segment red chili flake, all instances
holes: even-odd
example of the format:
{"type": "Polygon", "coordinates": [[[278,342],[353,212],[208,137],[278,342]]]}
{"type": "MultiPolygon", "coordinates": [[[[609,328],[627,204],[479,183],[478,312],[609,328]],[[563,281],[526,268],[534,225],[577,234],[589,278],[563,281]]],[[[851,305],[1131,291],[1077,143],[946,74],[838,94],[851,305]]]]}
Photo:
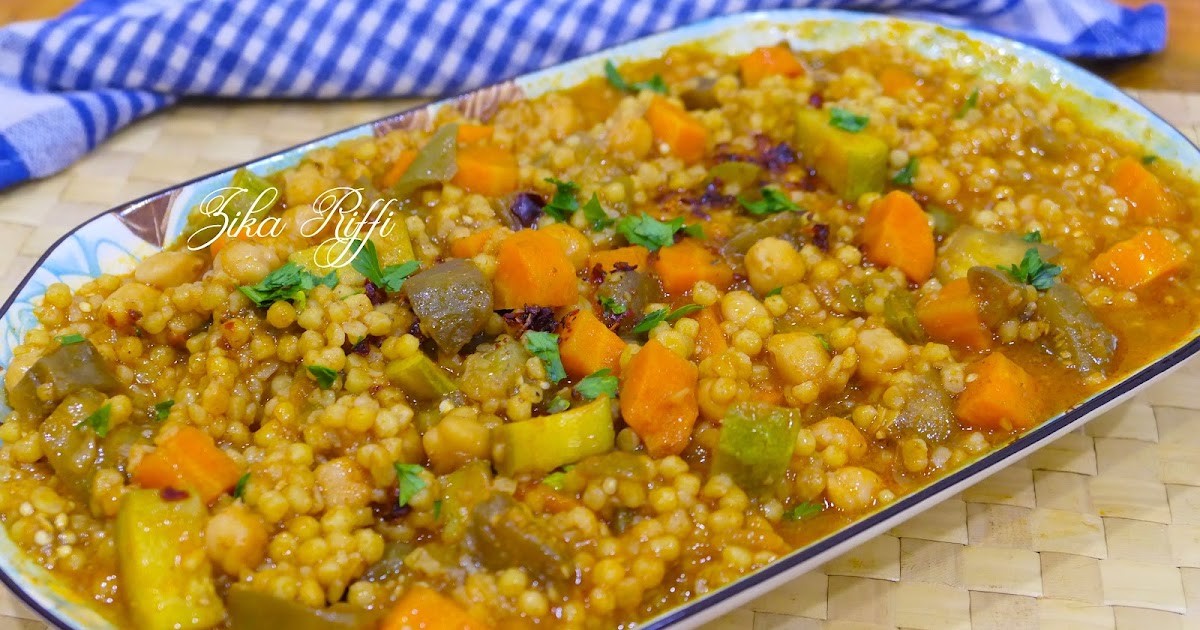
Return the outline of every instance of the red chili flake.
{"type": "Polygon", "coordinates": [[[829,241],[830,233],[830,227],[826,224],[821,224],[819,223],[812,226],[813,236],[813,241],[815,245],[824,251],[828,252],[830,245],[829,241]]]}
{"type": "Polygon", "coordinates": [[[601,264],[597,264],[588,270],[588,276],[587,281],[591,284],[600,284],[605,278],[607,274],[604,270],[601,264]]]}
{"type": "Polygon", "coordinates": [[[364,291],[373,305],[379,305],[385,303],[388,298],[387,291],[377,286],[371,280],[366,280],[364,284],[364,291]]]}
{"type": "Polygon", "coordinates": [[[522,332],[530,330],[540,332],[553,332],[557,329],[559,324],[554,315],[553,309],[549,307],[526,305],[523,309],[504,313],[503,318],[508,324],[516,327],[522,332]]]}
{"type": "Polygon", "coordinates": [[[160,496],[164,501],[173,502],[184,500],[190,496],[187,491],[182,490],[171,487],[167,487],[160,490],[160,496]]]}
{"type": "Polygon", "coordinates": [[[369,355],[370,350],[367,338],[364,338],[352,346],[351,352],[363,356],[369,355]]]}
{"type": "Polygon", "coordinates": [[[623,261],[616,261],[613,266],[613,272],[624,272],[633,271],[637,269],[637,265],[632,265],[627,262],[623,261]]]}

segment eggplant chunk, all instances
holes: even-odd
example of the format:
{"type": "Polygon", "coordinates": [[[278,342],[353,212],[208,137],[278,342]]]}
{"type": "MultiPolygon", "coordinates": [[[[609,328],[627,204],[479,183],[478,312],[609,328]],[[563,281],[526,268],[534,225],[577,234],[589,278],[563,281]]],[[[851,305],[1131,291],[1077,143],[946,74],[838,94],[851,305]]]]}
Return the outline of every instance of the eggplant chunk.
{"type": "Polygon", "coordinates": [[[374,612],[339,602],[327,608],[315,609],[272,595],[256,591],[239,584],[230,589],[227,598],[229,620],[233,630],[258,630],[277,627],[286,630],[364,630],[375,627],[381,616],[381,612],[374,612]]]}
{"type": "Polygon", "coordinates": [[[1050,342],[1060,358],[1066,359],[1070,367],[1084,375],[1098,372],[1105,375],[1111,366],[1117,346],[1117,337],[1101,322],[1094,315],[1077,290],[1064,283],[1058,282],[1040,296],[1038,307],[1039,316],[1049,325],[1050,342]]]}
{"type": "Polygon", "coordinates": [[[630,334],[640,318],[636,315],[643,312],[648,304],[659,300],[661,296],[657,283],[644,273],[636,270],[618,271],[607,274],[597,290],[597,300],[612,301],[625,313],[632,314],[620,318],[615,331],[621,334],[630,334]]]}
{"type": "Polygon", "coordinates": [[[498,492],[489,499],[478,504],[473,509],[466,542],[476,560],[489,569],[496,571],[511,567],[522,567],[540,579],[562,586],[571,582],[574,575],[573,563],[567,545],[552,533],[546,523],[509,495],[498,492]]]}
{"type": "Polygon", "coordinates": [[[101,356],[89,340],[60,346],[38,359],[9,393],[8,402],[13,409],[19,412],[43,415],[54,409],[58,403],[71,394],[87,388],[110,394],[118,387],[118,383],[101,356]]]}
{"type": "Polygon", "coordinates": [[[1029,248],[1036,248],[1043,260],[1050,261],[1060,253],[1059,249],[1048,244],[1025,242],[1018,234],[993,232],[966,225],[959,227],[946,239],[938,253],[935,275],[941,283],[946,284],[955,279],[966,276],[970,268],[978,266],[992,267],[1019,264],[1029,248]]]}
{"type": "Polygon", "coordinates": [[[933,443],[942,443],[948,438],[956,425],[956,421],[952,409],[952,402],[949,394],[939,382],[927,375],[916,377],[911,391],[906,398],[905,405],[885,428],[887,435],[896,438],[910,437],[915,434],[933,443]]]}
{"type": "Polygon", "coordinates": [[[422,330],[432,338],[442,353],[455,354],[476,334],[482,330],[492,313],[493,303],[491,284],[483,274],[472,262],[462,259],[453,259],[436,265],[413,276],[406,281],[404,287],[422,330]]]}
{"type": "Polygon", "coordinates": [[[90,428],[80,425],[84,420],[104,404],[106,396],[94,390],[88,389],[69,395],[45,420],[41,426],[42,449],[47,461],[58,477],[84,496],[88,493],[95,470],[102,457],[100,437],[90,428]]]}
{"type": "Polygon", "coordinates": [[[1008,274],[993,267],[976,266],[969,269],[967,276],[969,285],[978,302],[978,306],[981,319],[989,329],[995,329],[1004,322],[1017,318],[1028,306],[1026,286],[1014,282],[1008,274]]]}

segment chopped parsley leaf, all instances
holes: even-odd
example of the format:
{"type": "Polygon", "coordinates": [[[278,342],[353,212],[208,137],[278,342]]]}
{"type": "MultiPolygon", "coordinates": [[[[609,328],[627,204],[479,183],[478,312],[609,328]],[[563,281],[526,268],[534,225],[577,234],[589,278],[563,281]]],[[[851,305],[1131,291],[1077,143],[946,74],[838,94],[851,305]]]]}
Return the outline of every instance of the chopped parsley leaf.
{"type": "Polygon", "coordinates": [[[623,78],[616,66],[611,60],[607,60],[604,67],[606,77],[610,85],[623,92],[634,93],[644,90],[648,90],[664,95],[668,93],[668,89],[665,82],[659,74],[655,73],[650,80],[630,83],[623,78]]]}
{"type": "Polygon", "coordinates": [[[965,101],[956,112],[956,118],[960,119],[966,116],[968,112],[977,106],[980,93],[978,88],[974,88],[965,101]]]}
{"type": "Polygon", "coordinates": [[[1023,235],[1022,238],[1023,241],[1029,243],[1039,243],[1043,242],[1042,237],[1040,230],[1035,230],[1030,232],[1023,235]]]}
{"type": "Polygon", "coordinates": [[[544,180],[554,185],[556,190],[549,203],[544,206],[543,211],[559,222],[567,222],[572,214],[578,210],[580,206],[576,196],[579,191],[579,187],[575,182],[559,180],[551,177],[544,180]]]}
{"type": "Polygon", "coordinates": [[[337,277],[335,271],[330,271],[326,276],[316,276],[294,262],[289,262],[270,273],[257,284],[238,286],[240,291],[260,307],[265,307],[277,301],[284,300],[303,303],[307,292],[319,285],[324,285],[332,288],[337,285],[337,277]]]}
{"type": "Polygon", "coordinates": [[[566,410],[570,408],[570,401],[562,396],[560,394],[550,401],[546,408],[547,413],[558,413],[566,410]]]}
{"type": "Polygon", "coordinates": [[[601,295],[598,300],[603,309],[615,315],[623,315],[627,310],[627,306],[613,297],[601,295]]]}
{"type": "Polygon", "coordinates": [[[1015,280],[1022,283],[1029,284],[1042,291],[1049,289],[1054,283],[1054,278],[1062,272],[1063,268],[1057,265],[1051,265],[1043,260],[1037,248],[1032,247],[1027,250],[1019,265],[997,266],[1001,271],[1005,271],[1015,280]]]}
{"type": "Polygon", "coordinates": [[[781,285],[772,289],[765,294],[763,298],[779,295],[781,295],[783,288],[781,285]]]}
{"type": "Polygon", "coordinates": [[[80,428],[86,426],[92,428],[98,437],[102,438],[106,437],[110,427],[111,404],[106,403],[86,417],[85,419],[76,424],[76,428],[80,428]]]}
{"type": "Polygon", "coordinates": [[[423,469],[420,465],[412,464],[394,463],[394,468],[397,475],[398,493],[398,505],[402,507],[407,506],[413,497],[419,492],[427,487],[427,483],[420,475],[423,469]]]}
{"type": "Polygon", "coordinates": [[[561,361],[558,344],[559,338],[558,334],[536,331],[527,331],[522,338],[523,345],[534,355],[540,359],[545,367],[547,378],[552,382],[559,382],[566,378],[565,370],[561,361]]]}
{"type": "Polygon", "coordinates": [[[1153,154],[1149,154],[1144,156],[1141,160],[1142,164],[1148,166],[1158,161],[1159,157],[1153,154]]]}
{"type": "Polygon", "coordinates": [[[654,251],[673,244],[675,233],[685,228],[683,217],[677,217],[666,223],[653,218],[644,212],[638,216],[627,216],[617,223],[617,232],[626,238],[630,244],[643,246],[650,250],[654,251]]]}
{"type": "Polygon", "coordinates": [[[671,322],[675,321],[684,316],[703,308],[703,307],[697,304],[689,304],[673,311],[669,311],[665,308],[656,310],[646,315],[641,321],[633,330],[634,333],[644,333],[653,330],[659,323],[664,321],[671,322]]]}
{"type": "Polygon", "coordinates": [[[316,365],[306,367],[310,374],[316,379],[318,386],[322,389],[330,389],[338,376],[338,372],[327,367],[316,365]]]}
{"type": "Polygon", "coordinates": [[[66,335],[58,336],[55,339],[63,346],[76,344],[85,341],[85,337],[79,334],[70,334],[66,335]]]}
{"type": "Polygon", "coordinates": [[[602,230],[614,224],[616,221],[608,216],[605,212],[598,199],[597,195],[594,192],[590,199],[581,207],[585,218],[593,230],[602,230]]]}
{"type": "Polygon", "coordinates": [[[828,340],[827,336],[823,333],[815,333],[814,335],[821,344],[824,349],[829,353],[833,353],[834,349],[828,340]]]}
{"type": "Polygon", "coordinates": [[[784,512],[783,519],[790,521],[796,521],[815,516],[823,511],[823,506],[809,502],[803,502],[784,512]]]}
{"type": "Polygon", "coordinates": [[[360,248],[352,263],[352,267],[378,287],[390,292],[398,291],[405,280],[419,269],[420,265],[417,261],[409,261],[396,265],[381,268],[374,243],[370,240],[362,241],[356,239],[352,241],[351,247],[360,248]]]}
{"type": "Polygon", "coordinates": [[[706,240],[707,236],[704,231],[703,226],[699,223],[692,223],[694,224],[685,225],[681,231],[686,235],[701,240],[706,240]]]}
{"type": "Polygon", "coordinates": [[[830,110],[830,125],[851,133],[857,133],[863,130],[869,123],[869,117],[856,114],[845,109],[835,107],[830,110]]]}
{"type": "Polygon", "coordinates": [[[443,499],[438,499],[433,502],[433,515],[435,522],[440,520],[443,504],[443,499]]]}
{"type": "Polygon", "coordinates": [[[565,469],[552,472],[543,478],[542,483],[559,492],[563,491],[565,487],[565,478],[567,470],[565,469]]]}
{"type": "Polygon", "coordinates": [[[169,415],[170,409],[174,406],[175,402],[174,400],[168,400],[154,404],[154,413],[156,421],[163,421],[167,419],[169,415]]]}
{"type": "Polygon", "coordinates": [[[246,488],[250,479],[250,473],[246,472],[240,477],[235,484],[232,496],[236,499],[240,499],[243,498],[246,488]]]}
{"type": "Polygon", "coordinates": [[[902,169],[893,176],[892,181],[895,185],[911,186],[918,173],[919,163],[917,157],[912,157],[902,169]]]}
{"type": "Polygon", "coordinates": [[[606,395],[611,398],[616,396],[618,388],[618,378],[613,375],[611,369],[603,368],[583,378],[575,387],[575,391],[586,400],[592,400],[602,395],[606,395]]]}
{"type": "Polygon", "coordinates": [[[801,211],[803,210],[782,192],[773,188],[765,187],[760,190],[761,200],[753,201],[742,195],[738,195],[737,200],[747,211],[754,215],[774,214],[786,211],[801,211]]]}

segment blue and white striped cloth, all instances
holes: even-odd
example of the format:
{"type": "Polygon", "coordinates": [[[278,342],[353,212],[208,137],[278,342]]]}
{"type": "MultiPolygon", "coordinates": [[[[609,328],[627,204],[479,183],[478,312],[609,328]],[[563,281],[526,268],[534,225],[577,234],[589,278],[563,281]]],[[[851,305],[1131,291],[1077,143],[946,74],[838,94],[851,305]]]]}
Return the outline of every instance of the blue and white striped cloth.
{"type": "Polygon", "coordinates": [[[19,23],[0,29],[0,189],[62,170],[122,126],[187,96],[327,98],[444,94],[462,91],[569,59],[621,42],[708,17],[750,10],[814,6],[897,12],[997,32],[1068,57],[1123,57],[1156,52],[1165,45],[1165,13],[1158,4],[1131,11],[1104,0],[85,0],[65,16],[51,21],[19,23]]]}

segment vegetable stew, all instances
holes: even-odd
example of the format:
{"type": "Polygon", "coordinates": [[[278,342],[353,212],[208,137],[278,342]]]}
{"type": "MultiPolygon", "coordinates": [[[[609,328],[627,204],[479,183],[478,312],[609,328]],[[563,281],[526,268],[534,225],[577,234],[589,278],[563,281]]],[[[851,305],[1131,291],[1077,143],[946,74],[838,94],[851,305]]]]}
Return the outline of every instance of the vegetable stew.
{"type": "Polygon", "coordinates": [[[140,261],[133,273],[49,286],[3,378],[11,412],[0,427],[0,517],[14,542],[120,626],[136,629],[625,628],[729,583],[978,458],[1176,347],[1200,324],[1195,224],[1200,188],[1157,159],[1025,85],[993,82],[882,43],[836,52],[795,52],[780,43],[733,58],[682,47],[653,62],[619,66],[574,88],[504,105],[486,121],[443,108],[428,130],[403,130],[314,150],[292,168],[259,176],[240,170],[234,183],[252,195],[226,207],[230,217],[274,229],[231,229],[196,211],[180,244],[140,261]],[[331,218],[326,190],[357,187],[365,205],[331,218]],[[382,227],[365,222],[367,204],[385,199],[394,213],[382,227]]]}

